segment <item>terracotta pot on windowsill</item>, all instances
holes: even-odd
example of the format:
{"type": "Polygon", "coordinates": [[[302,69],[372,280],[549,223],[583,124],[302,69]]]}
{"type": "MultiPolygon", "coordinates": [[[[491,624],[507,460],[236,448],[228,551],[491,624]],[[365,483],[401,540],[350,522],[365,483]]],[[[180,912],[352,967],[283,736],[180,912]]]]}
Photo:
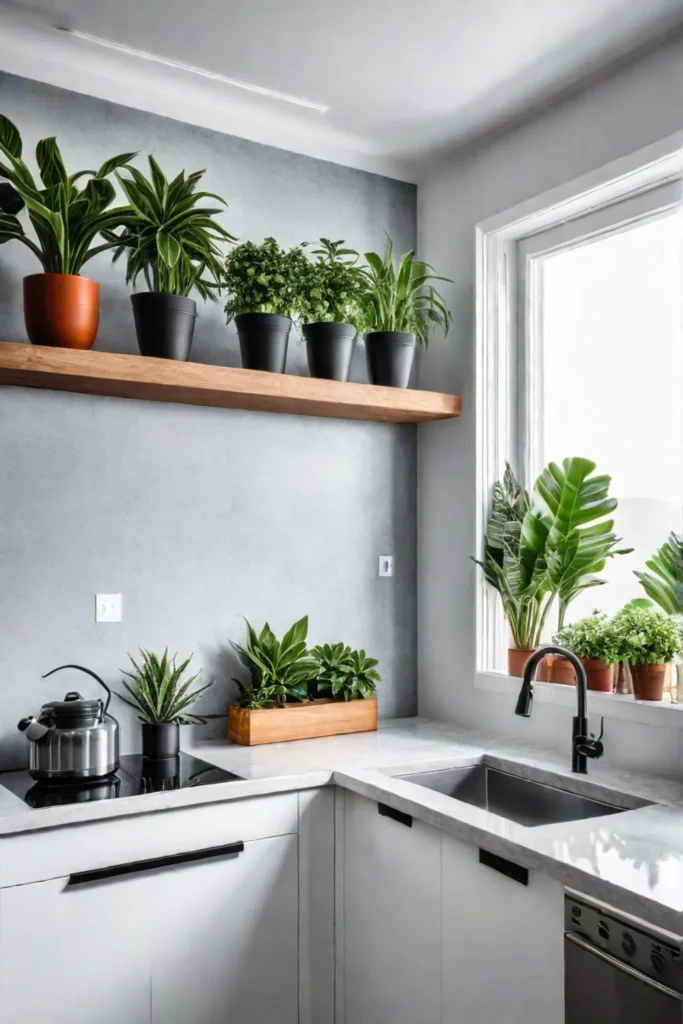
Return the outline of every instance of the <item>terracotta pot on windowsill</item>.
{"type": "Polygon", "coordinates": [[[640,665],[630,664],[630,670],[633,683],[634,697],[639,700],[656,701],[661,701],[663,697],[665,679],[667,668],[667,664],[640,665]]]}
{"type": "Polygon", "coordinates": [[[560,655],[549,655],[545,660],[548,664],[547,681],[555,684],[572,685],[576,685],[577,680],[575,671],[571,663],[565,658],[560,655]]]}
{"type": "Polygon", "coordinates": [[[513,648],[508,648],[507,657],[507,667],[509,676],[522,677],[524,668],[527,661],[534,652],[534,649],[513,648]]]}
{"type": "Polygon", "coordinates": [[[580,658],[586,672],[587,680],[587,686],[589,690],[601,692],[612,692],[614,685],[614,666],[605,664],[602,660],[596,659],[580,658]]]}

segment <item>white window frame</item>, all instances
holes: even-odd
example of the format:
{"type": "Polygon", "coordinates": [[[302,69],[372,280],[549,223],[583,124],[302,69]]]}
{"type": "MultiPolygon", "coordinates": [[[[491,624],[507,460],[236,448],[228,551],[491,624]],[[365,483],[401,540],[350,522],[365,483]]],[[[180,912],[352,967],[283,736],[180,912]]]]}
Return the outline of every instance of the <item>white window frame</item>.
{"type": "MultiPolygon", "coordinates": [[[[661,192],[665,197],[660,209],[670,209],[683,200],[683,131],[669,137],[476,225],[476,552],[482,552],[493,484],[502,477],[506,460],[515,461],[518,454],[523,464],[515,468],[526,478],[536,458],[532,436],[520,454],[517,400],[518,386],[516,358],[521,323],[532,316],[533,304],[520,311],[518,296],[523,243],[533,235],[555,229],[591,214],[598,232],[609,217],[609,207],[633,200],[634,217],[643,216],[642,210],[649,207],[638,198],[662,186],[674,186],[661,192]]],[[[510,678],[492,669],[505,627],[497,594],[486,583],[480,570],[476,575],[476,687],[510,694],[510,678]]],[[[602,714],[653,721],[653,717],[670,725],[683,724],[683,720],[671,710],[683,710],[683,705],[650,705],[614,695],[590,695],[599,699],[602,714]]],[[[537,698],[551,703],[570,704],[576,697],[565,687],[549,684],[536,688],[537,698]]],[[[528,395],[533,395],[538,385],[538,365],[526,365],[522,386],[528,395]]],[[[524,271],[534,274],[534,256],[527,244],[524,271]]],[[[533,342],[533,320],[529,327],[533,342]]]]}

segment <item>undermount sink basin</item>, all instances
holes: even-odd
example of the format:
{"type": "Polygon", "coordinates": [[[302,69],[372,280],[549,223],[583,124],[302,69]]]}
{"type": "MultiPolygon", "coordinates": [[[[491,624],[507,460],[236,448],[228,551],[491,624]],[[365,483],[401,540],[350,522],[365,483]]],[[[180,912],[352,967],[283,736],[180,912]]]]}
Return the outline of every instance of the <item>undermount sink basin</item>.
{"type": "Polygon", "coordinates": [[[439,792],[527,827],[531,827],[605,816],[648,805],[647,801],[629,797],[629,807],[621,807],[576,794],[550,785],[522,778],[483,764],[472,766],[400,776],[403,780],[439,792]]]}

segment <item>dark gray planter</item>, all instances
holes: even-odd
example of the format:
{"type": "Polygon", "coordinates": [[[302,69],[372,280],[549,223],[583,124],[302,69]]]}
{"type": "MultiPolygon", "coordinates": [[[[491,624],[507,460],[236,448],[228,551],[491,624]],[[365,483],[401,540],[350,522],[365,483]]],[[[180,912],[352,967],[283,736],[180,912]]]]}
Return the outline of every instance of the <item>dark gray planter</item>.
{"type": "Polygon", "coordinates": [[[142,753],[144,758],[153,761],[175,758],[179,752],[179,724],[175,722],[155,724],[142,723],[142,753]]]}
{"type": "Polygon", "coordinates": [[[145,356],[185,361],[189,358],[197,314],[196,302],[192,299],[169,293],[142,292],[131,295],[137,339],[141,354],[145,356]]]}
{"type": "Polygon", "coordinates": [[[408,388],[415,352],[416,340],[413,334],[401,332],[369,332],[365,336],[367,367],[371,384],[401,388],[408,388]]]}
{"type": "Polygon", "coordinates": [[[336,380],[344,382],[348,381],[357,334],[355,327],[346,323],[318,322],[304,325],[302,331],[306,344],[308,361],[311,377],[336,380]]]}
{"type": "Polygon", "coordinates": [[[239,339],[242,362],[244,368],[284,374],[289,337],[293,321],[288,317],[266,313],[243,313],[234,316],[239,339]]]}

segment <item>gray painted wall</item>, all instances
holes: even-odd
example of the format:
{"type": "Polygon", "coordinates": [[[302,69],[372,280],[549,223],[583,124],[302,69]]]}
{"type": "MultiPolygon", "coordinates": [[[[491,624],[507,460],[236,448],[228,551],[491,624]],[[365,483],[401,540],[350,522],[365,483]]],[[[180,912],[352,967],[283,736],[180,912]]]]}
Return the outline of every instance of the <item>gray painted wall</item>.
{"type": "MultiPolygon", "coordinates": [[[[128,652],[142,646],[193,651],[205,677],[219,680],[202,705],[207,712],[223,712],[232,688],[229,681],[237,667],[227,640],[243,638],[242,613],[257,624],[267,617],[277,631],[308,611],[313,642],[342,639],[371,651],[381,661],[380,713],[388,717],[413,714],[416,708],[416,429],[206,409],[5,388],[0,394],[0,768],[24,763],[26,745],[15,729],[17,719],[74,685],[91,692],[85,676],[40,682],[40,674],[65,661],[81,661],[116,683],[128,652]],[[95,592],[123,592],[124,623],[94,623],[95,592]],[[395,578],[377,579],[377,555],[395,552],[395,578]]],[[[272,233],[285,245],[321,236],[342,237],[359,249],[382,246],[386,229],[404,250],[415,243],[416,191],[413,186],[245,141],[10,76],[0,75],[0,109],[19,125],[30,153],[39,137],[57,134],[70,169],[84,168],[125,149],[153,150],[167,172],[207,167],[206,187],[227,197],[230,206],[224,222],[236,234],[257,239],[272,233]]],[[[102,318],[97,349],[135,352],[129,299],[121,270],[99,256],[86,272],[102,284],[102,318]]],[[[16,244],[0,247],[0,339],[25,340],[21,306],[21,277],[38,269],[27,250],[16,244]]],[[[220,307],[202,309],[192,356],[200,362],[239,364],[235,333],[225,327],[220,307]]],[[[119,704],[125,751],[138,747],[133,717],[119,704]]],[[[287,368],[306,373],[304,352],[295,339],[287,368]]],[[[362,351],[357,352],[353,378],[365,379],[362,351]]],[[[204,733],[222,734],[226,723],[214,720],[204,733]]]]}
{"type": "MultiPolygon", "coordinates": [[[[514,698],[475,690],[475,569],[468,556],[474,552],[475,520],[475,409],[474,350],[475,346],[474,229],[477,222],[683,128],[683,42],[680,37],[486,145],[474,146],[433,167],[419,187],[418,215],[420,251],[424,257],[457,282],[448,293],[456,319],[449,343],[433,344],[421,367],[421,385],[459,391],[464,397],[464,414],[460,420],[421,427],[418,439],[418,563],[419,706],[421,713],[569,750],[570,711],[537,703],[531,720],[514,717],[514,698]]],[[[606,724],[606,762],[678,777],[683,773],[683,734],[680,714],[672,713],[671,727],[662,728],[611,719],[606,724]]]]}

